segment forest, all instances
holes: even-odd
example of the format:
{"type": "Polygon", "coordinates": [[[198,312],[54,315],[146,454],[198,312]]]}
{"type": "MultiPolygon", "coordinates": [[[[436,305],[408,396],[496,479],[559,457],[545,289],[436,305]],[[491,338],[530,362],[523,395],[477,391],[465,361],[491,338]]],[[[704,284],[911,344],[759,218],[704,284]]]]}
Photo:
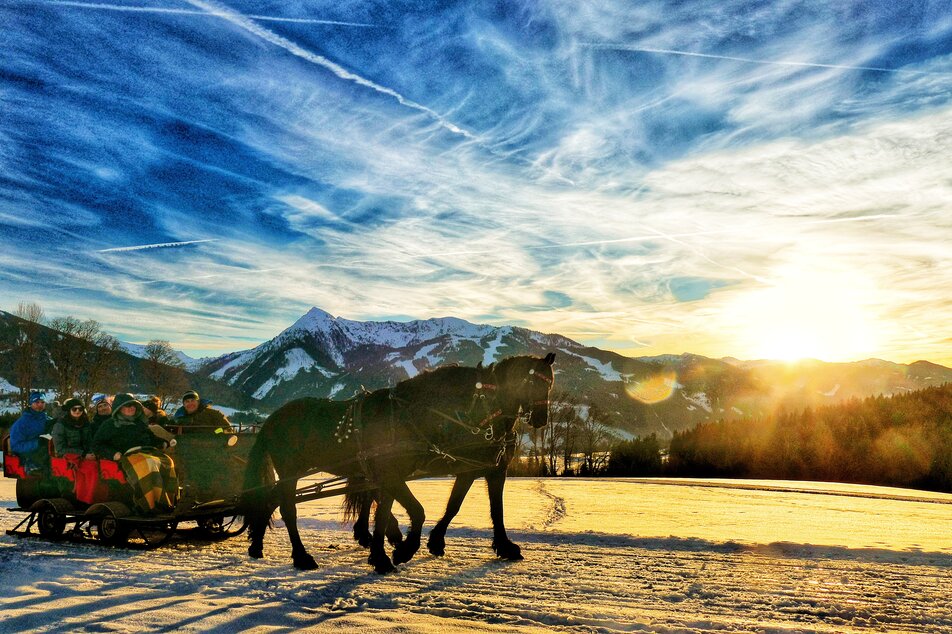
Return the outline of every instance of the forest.
{"type": "Polygon", "coordinates": [[[952,383],[895,396],[877,396],[814,409],[780,410],[766,417],[715,421],[701,424],[689,430],[674,433],[667,447],[654,435],[622,441],[612,435],[610,428],[600,422],[600,413],[592,407],[583,415],[572,396],[560,393],[553,403],[549,426],[533,432],[523,447],[523,461],[516,468],[530,475],[716,477],[834,481],[952,491],[952,383]]]}

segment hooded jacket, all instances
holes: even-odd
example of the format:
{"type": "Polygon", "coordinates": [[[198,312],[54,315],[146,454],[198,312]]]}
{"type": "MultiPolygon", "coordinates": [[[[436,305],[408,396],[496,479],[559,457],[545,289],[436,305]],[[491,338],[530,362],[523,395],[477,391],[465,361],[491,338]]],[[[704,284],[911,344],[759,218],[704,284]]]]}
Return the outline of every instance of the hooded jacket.
{"type": "Polygon", "coordinates": [[[89,453],[92,440],[92,433],[88,418],[85,412],[77,419],[72,418],[67,411],[52,427],[52,435],[55,452],[57,456],[62,456],[68,453],[82,455],[89,453]]]}
{"type": "Polygon", "coordinates": [[[101,458],[112,459],[115,453],[122,453],[135,446],[152,447],[161,447],[161,442],[148,428],[148,423],[143,411],[141,403],[128,395],[118,395],[114,401],[115,407],[112,416],[99,427],[92,442],[92,451],[101,458]],[[135,406],[135,414],[130,417],[124,416],[121,412],[123,403],[135,406]]]}

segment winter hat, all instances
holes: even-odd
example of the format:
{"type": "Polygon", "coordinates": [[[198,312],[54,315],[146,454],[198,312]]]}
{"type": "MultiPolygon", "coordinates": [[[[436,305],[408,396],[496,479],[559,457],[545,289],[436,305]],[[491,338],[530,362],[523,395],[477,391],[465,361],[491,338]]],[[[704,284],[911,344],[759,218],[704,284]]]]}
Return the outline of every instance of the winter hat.
{"type": "Polygon", "coordinates": [[[131,393],[120,393],[115,395],[113,402],[113,406],[114,410],[118,410],[126,404],[133,404],[138,405],[141,410],[141,404],[131,393]]]}
{"type": "Polygon", "coordinates": [[[191,390],[182,395],[182,400],[183,402],[190,399],[194,399],[199,400],[199,395],[195,390],[191,390]]]}
{"type": "Polygon", "coordinates": [[[29,404],[31,405],[37,401],[41,401],[45,402],[45,395],[40,392],[31,392],[29,399],[29,404]]]}
{"type": "Polygon", "coordinates": [[[72,408],[76,406],[83,407],[85,412],[85,407],[83,403],[80,399],[76,398],[71,398],[62,403],[62,408],[64,412],[69,412],[72,408]]]}
{"type": "Polygon", "coordinates": [[[142,402],[142,406],[146,409],[153,413],[157,412],[160,406],[151,398],[142,402]]]}

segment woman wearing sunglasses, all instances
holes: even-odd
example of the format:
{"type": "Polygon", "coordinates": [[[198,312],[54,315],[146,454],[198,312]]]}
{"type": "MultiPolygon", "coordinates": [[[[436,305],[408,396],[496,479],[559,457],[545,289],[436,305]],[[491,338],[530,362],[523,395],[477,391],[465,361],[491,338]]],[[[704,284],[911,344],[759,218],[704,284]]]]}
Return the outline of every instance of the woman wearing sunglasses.
{"type": "Polygon", "coordinates": [[[84,405],[79,399],[71,398],[62,405],[63,413],[54,425],[52,431],[52,436],[55,454],[61,457],[67,454],[76,454],[82,456],[92,457],[90,451],[90,447],[92,439],[90,423],[84,405]]]}

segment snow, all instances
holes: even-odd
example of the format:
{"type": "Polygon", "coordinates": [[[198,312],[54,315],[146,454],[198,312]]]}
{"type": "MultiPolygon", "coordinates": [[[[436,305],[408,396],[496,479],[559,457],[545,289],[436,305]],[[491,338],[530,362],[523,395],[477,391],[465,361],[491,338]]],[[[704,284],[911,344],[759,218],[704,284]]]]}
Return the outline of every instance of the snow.
{"type": "Polygon", "coordinates": [[[604,363],[595,359],[576,353],[564,348],[559,348],[559,350],[568,355],[574,356],[579,358],[586,362],[589,366],[600,374],[606,381],[623,381],[624,379],[620,373],[613,369],[610,362],[604,363]]]}
{"type": "MultiPolygon", "coordinates": [[[[687,400],[695,404],[709,413],[713,413],[713,410],[708,397],[704,391],[689,395],[682,392],[682,396],[687,400]]],[[[693,409],[689,405],[689,409],[693,409]]]]}
{"type": "MultiPolygon", "coordinates": [[[[177,350],[173,350],[178,359],[183,363],[186,370],[194,372],[205,362],[211,358],[205,357],[197,359],[189,356],[183,352],[177,350]]],[[[120,341],[120,345],[122,349],[133,356],[144,359],[148,357],[146,350],[147,344],[137,344],[128,342],[120,341]]]]}
{"type": "MultiPolygon", "coordinates": [[[[503,562],[493,557],[485,486],[474,487],[447,535],[447,556],[437,559],[423,550],[394,574],[378,577],[366,563],[366,552],[352,542],[349,527],[339,524],[339,499],[308,502],[299,507],[302,538],[321,568],[303,573],[290,566],[290,547],[283,527],[267,534],[264,560],[249,560],[243,537],[220,542],[177,541],[151,553],[0,536],[0,631],[271,631],[470,632],[850,632],[895,631],[937,633],[952,629],[952,606],[948,601],[952,555],[947,526],[952,496],[860,486],[766,482],[672,481],[645,479],[513,479],[506,486],[506,514],[510,537],[522,545],[525,562],[503,562]]],[[[432,478],[409,484],[428,511],[427,533],[444,504],[452,482],[432,478]]],[[[13,506],[13,480],[0,481],[0,505],[13,506]]],[[[24,515],[3,512],[0,528],[9,529],[24,515]]]]}
{"type": "Polygon", "coordinates": [[[414,360],[425,359],[429,367],[436,367],[442,362],[443,358],[429,354],[439,347],[440,347],[440,343],[435,343],[423,347],[418,351],[414,357],[414,360]]]}
{"type": "Polygon", "coordinates": [[[411,360],[402,360],[397,365],[402,368],[403,368],[409,378],[412,378],[418,374],[418,372],[411,360]]]}
{"type": "Polygon", "coordinates": [[[826,392],[822,392],[821,395],[831,397],[835,396],[836,394],[839,390],[841,386],[840,384],[836,384],[831,390],[826,392]]]}
{"type": "Polygon", "coordinates": [[[487,325],[477,325],[458,318],[449,317],[403,322],[388,321],[380,322],[369,321],[365,322],[355,321],[333,316],[319,308],[313,307],[279,336],[286,335],[295,336],[300,332],[323,336],[336,360],[343,365],[343,357],[337,358],[341,351],[335,347],[335,339],[330,336],[335,330],[353,345],[379,345],[392,348],[401,348],[447,335],[468,339],[477,340],[497,332],[499,328],[487,325]]]}
{"type": "Polygon", "coordinates": [[[334,376],[331,372],[321,366],[302,348],[295,347],[285,351],[283,355],[283,365],[253,393],[254,398],[261,399],[268,395],[275,386],[284,381],[291,380],[300,372],[314,368],[326,377],[334,376]]]}
{"type": "Polygon", "coordinates": [[[19,393],[19,388],[15,386],[3,377],[0,377],[0,394],[19,393]]]}
{"type": "MultiPolygon", "coordinates": [[[[209,375],[213,379],[221,380],[228,371],[249,361],[254,358],[255,353],[257,349],[252,349],[240,353],[217,370],[209,375]]],[[[237,377],[237,375],[232,380],[237,377]]]]}
{"type": "Polygon", "coordinates": [[[498,353],[498,349],[502,342],[503,335],[507,333],[502,328],[496,333],[496,337],[492,341],[487,342],[482,363],[484,366],[488,366],[496,360],[498,353]]]}

